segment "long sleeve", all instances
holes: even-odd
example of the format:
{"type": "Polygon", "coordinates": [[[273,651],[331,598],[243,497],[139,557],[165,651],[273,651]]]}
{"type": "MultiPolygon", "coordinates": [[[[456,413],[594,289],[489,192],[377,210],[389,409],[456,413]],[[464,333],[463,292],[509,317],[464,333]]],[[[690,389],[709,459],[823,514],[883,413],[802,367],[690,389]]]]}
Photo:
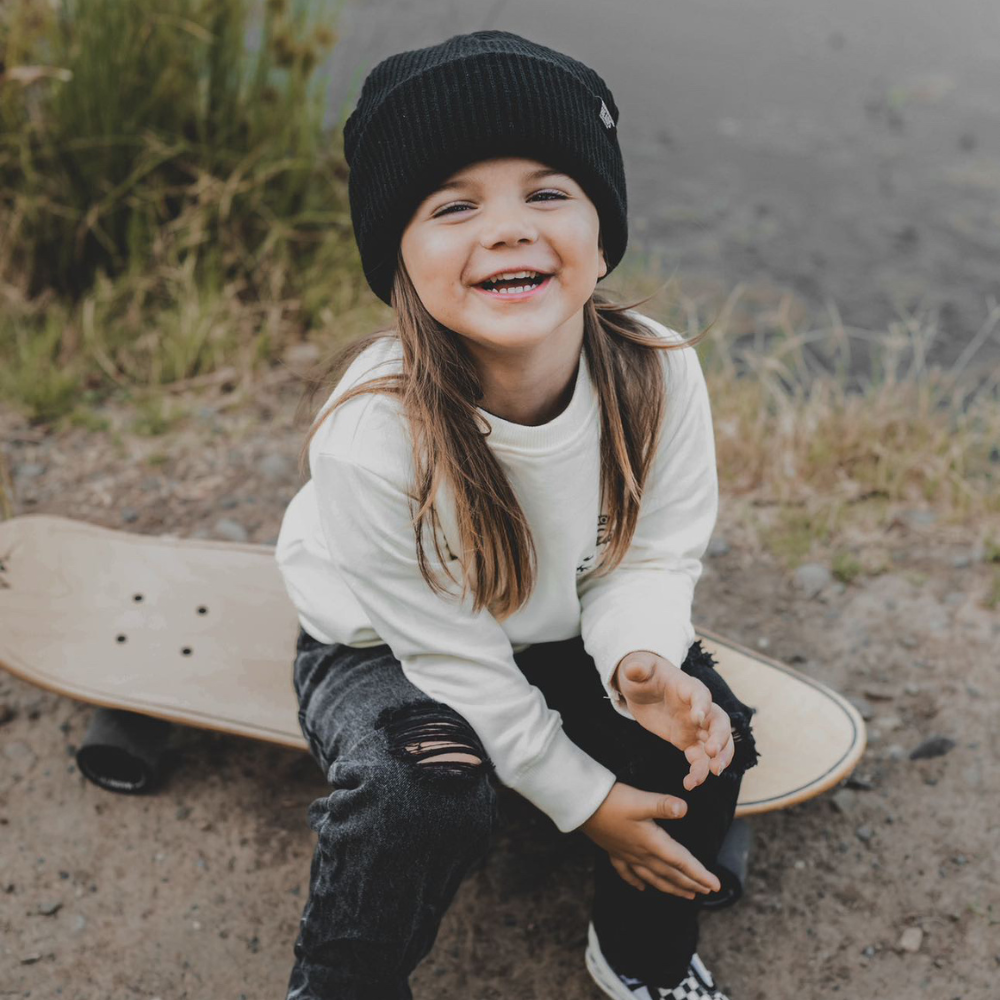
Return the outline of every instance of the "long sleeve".
{"type": "Polygon", "coordinates": [[[626,557],[607,577],[582,579],[577,589],[581,605],[581,632],[585,648],[593,658],[613,706],[623,716],[634,718],[611,686],[611,676],[622,657],[634,650],[651,650],[679,668],[696,636],[691,617],[694,588],[703,570],[701,561],[715,525],[718,511],[718,485],[713,427],[707,386],[699,360],[693,347],[667,352],[667,405],[659,449],[649,476],[634,537],[626,557]]]}
{"type": "MultiPolygon", "coordinates": [[[[549,709],[541,691],[527,680],[515,662],[511,642],[497,620],[485,610],[473,614],[471,594],[461,600],[459,588],[438,573],[449,588],[448,596],[433,592],[419,571],[408,495],[402,483],[393,483],[352,459],[318,451],[311,463],[323,532],[331,558],[379,637],[388,644],[408,679],[429,696],[452,707],[471,724],[493,762],[498,778],[545,812],[563,833],[576,828],[596,811],[615,782],[614,773],[588,755],[566,736],[559,712],[549,709]]],[[[434,561],[433,544],[427,556],[434,561]]]]}

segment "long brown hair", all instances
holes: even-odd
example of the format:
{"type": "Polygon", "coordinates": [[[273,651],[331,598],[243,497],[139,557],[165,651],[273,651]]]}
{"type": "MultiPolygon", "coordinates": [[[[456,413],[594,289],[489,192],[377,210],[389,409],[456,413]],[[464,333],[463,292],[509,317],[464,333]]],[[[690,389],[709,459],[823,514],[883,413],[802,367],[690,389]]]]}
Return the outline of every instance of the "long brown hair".
{"type": "MultiPolygon", "coordinates": [[[[360,394],[381,393],[398,396],[410,427],[416,481],[411,492],[411,513],[418,561],[423,577],[436,593],[446,592],[430,572],[423,541],[425,526],[430,528],[437,557],[444,564],[438,538],[438,515],[433,503],[438,489],[446,480],[452,486],[462,551],[471,555],[464,565],[463,598],[471,580],[475,612],[487,607],[498,620],[506,619],[529,599],[536,579],[536,553],[528,523],[504,471],[486,441],[490,428],[481,426],[476,407],[483,394],[475,366],[458,335],[435,320],[425,308],[410,279],[399,252],[391,300],[396,323],[348,344],[325,363],[325,377],[304,379],[313,386],[304,396],[299,409],[309,408],[319,386],[335,386],[355,358],[381,338],[397,338],[402,348],[402,371],[370,379],[344,392],[312,426],[299,454],[299,470],[304,476],[312,436],[339,405],[360,394]]],[[[604,539],[607,543],[593,572],[603,575],[614,569],[627,554],[637,523],[644,486],[657,450],[666,400],[663,367],[655,351],[691,348],[705,336],[712,324],[688,341],[668,342],[628,313],[657,293],[626,305],[611,302],[597,289],[584,306],[583,350],[601,406],[601,509],[607,512],[604,539]]]]}

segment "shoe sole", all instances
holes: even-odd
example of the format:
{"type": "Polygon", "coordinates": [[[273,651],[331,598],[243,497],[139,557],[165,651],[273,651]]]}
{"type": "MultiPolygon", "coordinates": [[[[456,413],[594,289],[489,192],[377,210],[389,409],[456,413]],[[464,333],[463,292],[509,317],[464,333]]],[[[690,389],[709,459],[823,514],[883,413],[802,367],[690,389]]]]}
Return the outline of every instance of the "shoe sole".
{"type": "Polygon", "coordinates": [[[600,949],[594,927],[591,922],[588,926],[588,943],[585,953],[585,962],[587,970],[596,984],[605,994],[618,1000],[634,1000],[635,994],[628,990],[611,968],[600,949]]]}

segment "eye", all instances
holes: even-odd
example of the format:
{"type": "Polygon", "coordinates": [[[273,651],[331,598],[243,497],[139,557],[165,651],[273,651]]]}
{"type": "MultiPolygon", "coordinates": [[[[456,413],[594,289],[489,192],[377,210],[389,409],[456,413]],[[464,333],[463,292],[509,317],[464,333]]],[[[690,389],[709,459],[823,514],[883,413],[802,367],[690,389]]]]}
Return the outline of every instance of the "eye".
{"type": "MultiPolygon", "coordinates": [[[[471,206],[466,203],[454,203],[437,212],[432,218],[438,218],[448,214],[452,214],[457,210],[471,206]]],[[[537,192],[529,197],[528,201],[545,195],[558,200],[566,200],[567,196],[560,192],[552,190],[546,190],[537,192]]]]}

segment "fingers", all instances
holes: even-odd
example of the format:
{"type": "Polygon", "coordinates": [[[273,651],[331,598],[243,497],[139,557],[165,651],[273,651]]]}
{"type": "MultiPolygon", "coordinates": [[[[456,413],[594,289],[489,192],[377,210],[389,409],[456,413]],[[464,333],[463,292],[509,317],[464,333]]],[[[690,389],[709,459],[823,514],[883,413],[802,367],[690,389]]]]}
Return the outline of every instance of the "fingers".
{"type": "Polygon", "coordinates": [[[635,874],[629,864],[614,856],[609,856],[612,865],[624,881],[641,891],[645,891],[647,883],[635,874]]]}
{"type": "Polygon", "coordinates": [[[721,774],[724,769],[731,763],[735,753],[734,742],[731,731],[727,737],[726,743],[721,752],[717,754],[711,766],[712,772],[717,775],[721,774]]]}
{"type": "Polygon", "coordinates": [[[685,776],[682,783],[685,789],[689,791],[703,783],[708,776],[710,763],[709,758],[705,755],[701,753],[692,763],[689,774],[685,776]]]}
{"type": "Polygon", "coordinates": [[[647,847],[653,860],[647,860],[644,864],[667,874],[669,878],[677,878],[683,881],[685,886],[696,888],[702,887],[710,891],[716,891],[721,887],[718,878],[710,871],[683,845],[674,839],[661,827],[653,825],[652,838],[647,847]]]}
{"type": "Polygon", "coordinates": [[[693,724],[698,727],[703,726],[708,718],[713,705],[710,691],[704,683],[695,678],[685,674],[684,676],[687,690],[683,692],[682,696],[690,705],[690,717],[693,724]]]}
{"type": "Polygon", "coordinates": [[[705,749],[709,756],[715,756],[725,745],[731,734],[731,720],[727,713],[717,704],[713,704],[707,720],[706,730],[708,735],[705,741],[705,749]]]}
{"type": "Polygon", "coordinates": [[[634,864],[632,867],[635,873],[651,885],[663,892],[689,899],[694,899],[696,894],[689,890],[680,888],[670,881],[652,871],[644,865],[634,864]]]}

